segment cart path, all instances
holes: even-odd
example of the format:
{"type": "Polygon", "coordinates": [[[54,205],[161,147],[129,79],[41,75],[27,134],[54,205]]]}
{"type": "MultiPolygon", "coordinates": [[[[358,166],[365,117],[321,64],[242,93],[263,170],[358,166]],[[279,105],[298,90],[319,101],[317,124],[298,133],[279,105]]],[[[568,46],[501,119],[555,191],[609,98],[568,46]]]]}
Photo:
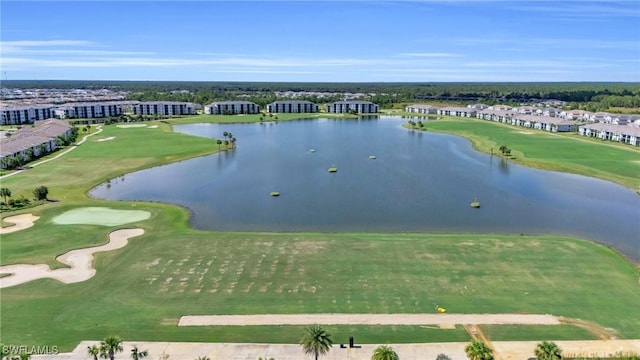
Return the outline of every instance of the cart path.
{"type": "Polygon", "coordinates": [[[435,314],[429,313],[413,314],[342,314],[271,314],[249,315],[200,315],[182,316],[179,321],[178,326],[218,326],[233,325],[237,326],[254,325],[309,325],[313,324],[334,325],[457,325],[473,324],[496,325],[504,324],[527,325],[560,325],[562,321],[557,317],[552,315],[526,314],[435,314]]]}
{"type": "Polygon", "coordinates": [[[70,267],[51,270],[47,264],[18,264],[14,265],[0,266],[0,274],[9,274],[11,275],[0,277],[0,288],[6,288],[39,279],[45,278],[49,278],[57,280],[66,284],[85,281],[93,277],[97,271],[93,268],[94,253],[118,249],[126,246],[129,238],[142,235],[145,230],[138,228],[134,229],[123,229],[114,231],[109,234],[109,242],[103,245],[94,247],[72,250],[57,257],[56,260],[70,267]]]}

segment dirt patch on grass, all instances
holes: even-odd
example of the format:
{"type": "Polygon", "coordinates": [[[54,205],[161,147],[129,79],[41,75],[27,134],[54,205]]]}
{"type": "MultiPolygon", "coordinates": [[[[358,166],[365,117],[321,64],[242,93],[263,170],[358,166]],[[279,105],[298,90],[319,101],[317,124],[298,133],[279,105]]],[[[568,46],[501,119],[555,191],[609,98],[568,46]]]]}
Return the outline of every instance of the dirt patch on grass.
{"type": "Polygon", "coordinates": [[[2,221],[15,224],[13,226],[5,227],[0,227],[0,234],[6,234],[15,232],[26,229],[33,226],[35,221],[40,218],[31,214],[20,214],[22,215],[17,215],[5,218],[2,221]]]}
{"type": "Polygon", "coordinates": [[[574,326],[579,327],[584,329],[598,338],[602,340],[607,340],[616,339],[615,332],[613,329],[608,329],[594,323],[579,319],[575,319],[563,317],[560,317],[559,319],[561,323],[574,326]]]}

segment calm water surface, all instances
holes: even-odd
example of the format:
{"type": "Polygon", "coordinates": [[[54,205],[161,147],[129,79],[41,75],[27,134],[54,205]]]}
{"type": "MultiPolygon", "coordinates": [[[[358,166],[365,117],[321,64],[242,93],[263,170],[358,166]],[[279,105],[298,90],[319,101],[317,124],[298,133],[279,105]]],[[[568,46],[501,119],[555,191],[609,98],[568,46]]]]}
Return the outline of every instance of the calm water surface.
{"type": "Polygon", "coordinates": [[[597,241],[614,247],[636,261],[640,260],[640,197],[633,191],[612,183],[588,177],[525,168],[473,150],[469,141],[452,135],[416,132],[400,127],[405,120],[384,117],[376,120],[310,120],[264,124],[200,124],[175,126],[176,131],[201,136],[221,138],[223,131],[231,131],[238,140],[238,149],[128,174],[123,179],[115,179],[92,190],[92,196],[113,200],[153,200],[185,206],[193,212],[192,225],[200,230],[273,231],[462,232],[481,232],[570,235],[597,241]],[[482,203],[481,209],[473,209],[468,205],[475,198],[482,203]],[[336,166],[339,172],[331,174],[326,169],[336,166]],[[270,197],[272,191],[280,191],[281,197],[270,197]]]}

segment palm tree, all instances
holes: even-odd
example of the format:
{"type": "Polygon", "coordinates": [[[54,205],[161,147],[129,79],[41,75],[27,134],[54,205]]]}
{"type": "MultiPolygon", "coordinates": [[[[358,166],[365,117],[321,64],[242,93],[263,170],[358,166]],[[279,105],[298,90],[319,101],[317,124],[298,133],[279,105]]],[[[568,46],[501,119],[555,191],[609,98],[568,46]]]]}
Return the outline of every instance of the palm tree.
{"type": "Polygon", "coordinates": [[[232,148],[235,148],[236,147],[235,142],[236,144],[236,139],[234,136],[232,139],[231,137],[231,142],[232,148]]]}
{"type": "Polygon", "coordinates": [[[486,344],[480,340],[474,340],[464,348],[467,355],[470,360],[494,360],[493,354],[493,350],[486,344]]]}
{"type": "Polygon", "coordinates": [[[328,353],[333,343],[331,339],[331,336],[325,329],[318,325],[317,325],[306,328],[306,332],[300,341],[300,345],[302,346],[304,352],[308,355],[314,355],[316,360],[318,359],[319,355],[324,355],[328,353]]]}
{"type": "Polygon", "coordinates": [[[398,354],[394,351],[392,347],[385,345],[381,345],[376,348],[373,353],[371,360],[399,360],[399,358],[398,354]]]}
{"type": "Polygon", "coordinates": [[[210,358],[205,356],[201,356],[197,358],[195,359],[197,360],[210,360],[210,358]]]}
{"type": "Polygon", "coordinates": [[[439,353],[436,359],[437,360],[451,360],[451,357],[444,353],[439,353]]]}
{"type": "Polygon", "coordinates": [[[4,188],[0,188],[0,196],[2,196],[6,205],[7,202],[7,197],[11,197],[12,193],[10,189],[6,188],[2,187],[4,188]]]}
{"type": "Polygon", "coordinates": [[[224,131],[223,134],[225,140],[226,140],[229,134],[227,131],[224,131]]]}
{"type": "Polygon", "coordinates": [[[552,342],[543,341],[537,345],[534,351],[535,357],[536,355],[537,360],[561,360],[562,356],[561,354],[562,350],[558,346],[558,345],[552,342]]]}
{"type": "Polygon", "coordinates": [[[114,360],[116,352],[122,352],[123,350],[122,344],[123,340],[118,336],[108,336],[100,343],[100,357],[106,359],[114,360]]]}
{"type": "Polygon", "coordinates": [[[221,143],[222,145],[222,140],[218,139],[217,141],[216,139],[217,146],[218,144],[218,146],[220,152],[221,143]]]}
{"type": "Polygon", "coordinates": [[[98,356],[100,355],[100,347],[97,346],[97,345],[93,345],[87,347],[88,354],[92,356],[94,360],[98,360],[98,356]]]}
{"type": "Polygon", "coordinates": [[[132,350],[131,351],[131,356],[133,360],[140,360],[148,356],[148,352],[147,350],[141,351],[140,352],[137,346],[134,346],[132,350]]]}
{"type": "Polygon", "coordinates": [[[229,143],[229,141],[228,140],[224,140],[225,149],[228,149],[229,143]]]}

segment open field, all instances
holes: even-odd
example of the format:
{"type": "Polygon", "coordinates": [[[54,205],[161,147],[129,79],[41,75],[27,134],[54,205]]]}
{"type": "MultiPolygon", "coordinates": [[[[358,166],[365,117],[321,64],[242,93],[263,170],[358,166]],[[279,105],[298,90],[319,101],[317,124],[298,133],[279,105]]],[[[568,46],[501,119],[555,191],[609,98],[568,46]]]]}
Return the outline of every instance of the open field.
{"type": "MultiPolygon", "coordinates": [[[[138,237],[124,248],[96,255],[96,275],[85,282],[65,285],[53,280],[40,280],[2,290],[2,332],[4,342],[30,341],[63,346],[68,349],[82,339],[103,337],[108,333],[116,333],[127,339],[163,341],[227,341],[296,342],[302,326],[245,326],[177,327],[181,315],[327,313],[431,313],[437,304],[445,306],[450,314],[499,313],[549,314],[592,321],[610,330],[618,338],[640,338],[640,315],[632,311],[640,295],[637,269],[613,251],[589,242],[559,237],[540,237],[493,235],[373,234],[215,233],[192,230],[185,228],[186,215],[183,210],[157,204],[139,204],[136,208],[151,211],[153,218],[134,224],[145,229],[145,235],[138,237]]],[[[22,249],[33,249],[31,257],[52,259],[66,248],[85,247],[89,239],[103,244],[108,230],[94,226],[62,226],[49,222],[59,209],[43,210],[36,226],[2,238],[2,264],[19,263],[26,260],[22,249]]],[[[469,337],[461,327],[446,330],[409,326],[336,325],[328,327],[334,334],[354,334],[363,342],[465,341],[469,337]]],[[[564,339],[598,339],[578,326],[564,326],[552,333],[564,339]]]]}
{"type": "MultiPolygon", "coordinates": [[[[0,264],[48,264],[52,269],[66,267],[54,259],[70,250],[106,244],[108,233],[124,226],[80,225],[57,225],[52,220],[63,212],[86,206],[148,211],[151,216],[125,226],[144,229],[145,233],[131,241],[126,247],[95,255],[96,275],[87,281],[67,285],[48,278],[1,290],[1,320],[2,342],[58,346],[64,351],[70,350],[82,339],[100,339],[112,333],[138,341],[191,341],[296,343],[304,326],[245,326],[177,327],[182,315],[334,313],[430,313],[440,304],[452,314],[501,313],[546,314],[594,322],[619,338],[640,338],[640,314],[637,309],[640,292],[638,268],[611,249],[585,241],[557,236],[527,236],[484,234],[257,233],[209,232],[188,228],[188,211],[172,206],[154,203],[109,202],[87,198],[86,191],[96,184],[129,171],[218,151],[214,140],[170,133],[167,124],[161,123],[158,129],[105,127],[101,136],[115,138],[105,142],[89,141],[67,155],[2,181],[15,195],[28,194],[39,184],[49,187],[50,197],[60,200],[28,211],[40,217],[33,227],[1,237],[0,264]]],[[[331,325],[327,329],[339,339],[354,336],[363,343],[400,343],[434,341],[469,341],[469,336],[463,328],[445,329],[408,325],[331,325]]],[[[555,325],[549,333],[560,339],[597,339],[597,335],[573,325],[555,325]]],[[[546,333],[542,325],[529,335],[513,325],[500,325],[490,332],[492,341],[510,337],[510,332],[498,329],[505,326],[518,331],[525,340],[542,340],[546,333]]],[[[515,141],[533,136],[514,133],[508,146],[518,151],[515,141]]],[[[617,156],[617,152],[604,151],[603,157],[617,156]]]]}
{"type": "Polygon", "coordinates": [[[502,124],[484,120],[448,117],[441,117],[441,120],[426,122],[426,130],[457,134],[470,139],[476,149],[488,153],[493,149],[493,154],[499,154],[498,148],[503,144],[511,149],[514,157],[513,161],[529,166],[596,177],[612,181],[633,189],[640,190],[640,149],[631,146],[587,138],[572,134],[560,134],[502,124]]]}

